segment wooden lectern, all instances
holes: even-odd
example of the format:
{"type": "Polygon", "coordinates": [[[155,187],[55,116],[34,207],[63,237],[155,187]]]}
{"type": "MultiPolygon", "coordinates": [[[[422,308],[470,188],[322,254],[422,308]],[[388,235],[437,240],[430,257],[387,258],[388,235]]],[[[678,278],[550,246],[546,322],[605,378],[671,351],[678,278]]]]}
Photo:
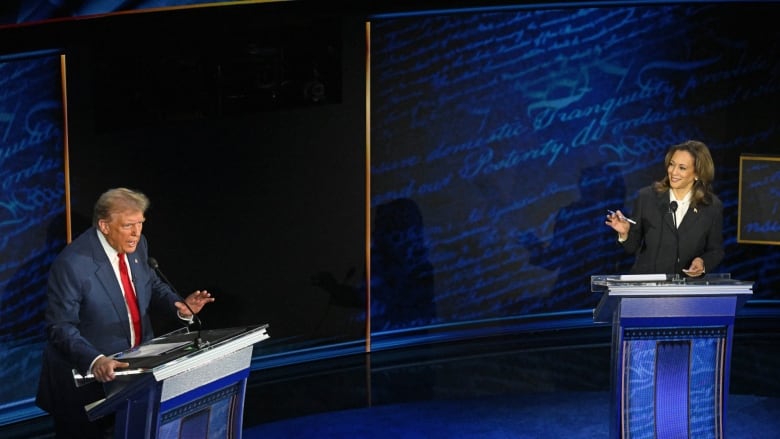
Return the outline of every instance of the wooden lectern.
{"type": "MultiPolygon", "coordinates": [[[[252,356],[253,345],[269,337],[266,332],[267,325],[192,332],[176,331],[154,339],[138,347],[115,355],[117,359],[130,363],[130,368],[120,373],[107,389],[107,397],[86,407],[87,415],[93,420],[114,413],[116,417],[115,438],[135,439],[140,438],[240,438],[242,433],[244,395],[252,356]]],[[[78,386],[90,381],[90,377],[73,374],[78,386]]]]}
{"type": "Polygon", "coordinates": [[[723,438],[726,405],[729,388],[729,370],[735,313],[752,293],[752,282],[732,280],[728,274],[718,274],[695,280],[674,278],[663,275],[592,276],[592,291],[604,293],[594,313],[594,322],[612,322],[612,382],[610,438],[723,438]]]}

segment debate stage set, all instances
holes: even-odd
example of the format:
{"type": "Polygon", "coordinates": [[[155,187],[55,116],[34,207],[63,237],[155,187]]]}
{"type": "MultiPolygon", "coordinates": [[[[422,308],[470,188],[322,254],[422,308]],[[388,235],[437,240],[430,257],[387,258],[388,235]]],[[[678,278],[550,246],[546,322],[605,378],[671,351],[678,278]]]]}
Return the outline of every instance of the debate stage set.
{"type": "MultiPolygon", "coordinates": [[[[0,421],[1,438],[54,438],[53,419],[34,404],[45,337],[46,285],[49,267],[60,250],[90,226],[94,200],[109,187],[128,187],[142,191],[152,200],[143,229],[152,255],[180,294],[206,289],[216,298],[187,329],[173,315],[152,315],[156,338],[137,348],[112,354],[130,363],[101,399],[83,408],[91,419],[115,417],[115,438],[716,438],[780,438],[780,71],[780,5],[776,2],[614,2],[424,1],[416,2],[159,0],[54,2],[46,0],[11,0],[0,6],[0,421]],[[635,256],[625,253],[605,220],[609,210],[632,216],[638,191],[665,176],[664,156],[670,146],[691,139],[707,143],[716,165],[713,189],[723,203],[724,260],[699,279],[665,273],[629,274],[635,256]]],[[[98,386],[91,375],[73,371],[74,386],[98,386]]]]}

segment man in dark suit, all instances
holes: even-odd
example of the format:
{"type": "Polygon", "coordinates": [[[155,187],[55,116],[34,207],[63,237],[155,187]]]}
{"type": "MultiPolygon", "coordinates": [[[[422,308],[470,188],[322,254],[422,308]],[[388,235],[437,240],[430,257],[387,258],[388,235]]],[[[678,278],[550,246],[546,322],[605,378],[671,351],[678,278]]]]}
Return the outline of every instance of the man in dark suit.
{"type": "Polygon", "coordinates": [[[692,140],[670,147],[665,158],[667,173],[664,179],[640,190],[631,219],[626,218],[620,210],[607,216],[606,224],[618,232],[618,239],[626,251],[637,256],[631,272],[637,274],[679,274],[696,277],[712,271],[722,260],[724,255],[722,234],[723,214],[723,204],[712,191],[711,185],[714,175],[714,164],[708,148],[701,142],[692,140]]]}
{"type": "Polygon", "coordinates": [[[170,286],[161,280],[148,264],[147,240],[141,233],[149,200],[144,194],[123,188],[106,191],[96,202],[93,217],[93,226],[70,243],[52,263],[47,287],[46,333],[47,339],[36,403],[53,416],[57,438],[85,438],[110,436],[114,432],[111,418],[91,422],[87,419],[84,406],[105,397],[103,385],[115,379],[115,370],[129,365],[111,358],[111,354],[123,351],[154,337],[149,310],[153,307],[187,321],[193,318],[190,311],[198,313],[205,304],[214,300],[207,291],[196,291],[186,298],[186,306],[170,286]],[[91,372],[98,382],[77,388],[72,377],[72,368],[83,374],[91,372]]]}

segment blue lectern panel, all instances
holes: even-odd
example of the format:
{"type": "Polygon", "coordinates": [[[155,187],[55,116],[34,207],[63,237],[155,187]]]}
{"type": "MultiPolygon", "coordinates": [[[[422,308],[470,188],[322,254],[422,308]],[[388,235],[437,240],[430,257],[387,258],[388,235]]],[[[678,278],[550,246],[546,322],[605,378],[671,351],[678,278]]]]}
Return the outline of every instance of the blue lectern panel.
{"type": "Polygon", "coordinates": [[[629,437],[638,439],[647,438],[654,438],[653,396],[654,390],[655,340],[635,340],[627,342],[625,353],[627,365],[625,369],[626,380],[623,384],[623,417],[622,424],[624,429],[622,437],[629,437]]]}
{"type": "Polygon", "coordinates": [[[690,410],[690,427],[693,437],[718,437],[722,434],[716,430],[723,424],[719,414],[720,410],[713,409],[721,406],[721,393],[725,390],[722,386],[723,366],[723,357],[725,349],[725,334],[723,338],[702,338],[694,341],[693,350],[690,360],[690,385],[689,396],[691,401],[690,410]]]}
{"type": "Polygon", "coordinates": [[[672,439],[689,437],[689,429],[688,424],[690,376],[689,358],[691,353],[691,341],[660,341],[656,346],[655,401],[655,411],[656,435],[657,439],[672,439]]]}
{"type": "Polygon", "coordinates": [[[627,330],[624,334],[624,378],[621,404],[623,408],[622,437],[651,439],[673,437],[715,438],[722,437],[722,428],[720,416],[724,379],[722,361],[725,355],[726,339],[726,328],[651,328],[627,330]]]}
{"type": "Polygon", "coordinates": [[[183,439],[187,438],[210,439],[224,439],[240,437],[241,415],[242,406],[241,401],[241,395],[243,395],[243,383],[240,382],[196,399],[162,413],[158,438],[163,439],[183,439]]]}
{"type": "Polygon", "coordinates": [[[182,438],[190,438],[205,437],[209,436],[209,421],[212,409],[208,408],[187,416],[181,419],[179,437],[182,438]]]}

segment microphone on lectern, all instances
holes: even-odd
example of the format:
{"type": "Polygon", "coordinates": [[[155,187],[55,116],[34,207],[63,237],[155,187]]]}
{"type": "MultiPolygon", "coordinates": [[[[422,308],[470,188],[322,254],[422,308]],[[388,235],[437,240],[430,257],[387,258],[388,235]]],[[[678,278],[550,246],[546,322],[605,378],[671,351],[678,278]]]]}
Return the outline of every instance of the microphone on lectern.
{"type": "Polygon", "coordinates": [[[180,298],[182,303],[187,307],[197,324],[198,326],[197,336],[194,342],[196,348],[206,347],[209,343],[202,340],[201,336],[202,324],[201,320],[195,312],[191,308],[178,292],[173,285],[162,272],[156,259],[149,256],[148,261],[149,266],[169,285],[176,295],[180,298]]]}

